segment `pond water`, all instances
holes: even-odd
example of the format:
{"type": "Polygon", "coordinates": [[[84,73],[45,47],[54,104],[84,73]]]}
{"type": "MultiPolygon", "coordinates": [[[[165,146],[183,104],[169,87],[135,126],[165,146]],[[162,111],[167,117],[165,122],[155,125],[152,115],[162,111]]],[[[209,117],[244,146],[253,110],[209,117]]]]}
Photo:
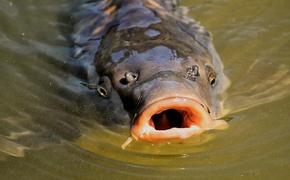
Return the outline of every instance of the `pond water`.
{"type": "Polygon", "coordinates": [[[146,179],[252,179],[290,179],[290,173],[290,72],[290,0],[254,0],[250,1],[238,0],[183,0],[181,3],[191,9],[188,14],[199,21],[213,33],[215,46],[225,64],[225,71],[232,83],[227,93],[225,104],[225,118],[231,126],[225,131],[209,132],[181,143],[150,144],[132,141],[124,150],[121,146],[130,135],[127,127],[100,124],[97,119],[101,114],[96,113],[93,101],[100,100],[80,85],[80,81],[67,71],[66,62],[69,57],[70,46],[66,39],[70,31],[68,20],[65,16],[72,2],[68,0],[0,0],[0,159],[0,179],[27,179],[31,180],[46,179],[146,179]]]}

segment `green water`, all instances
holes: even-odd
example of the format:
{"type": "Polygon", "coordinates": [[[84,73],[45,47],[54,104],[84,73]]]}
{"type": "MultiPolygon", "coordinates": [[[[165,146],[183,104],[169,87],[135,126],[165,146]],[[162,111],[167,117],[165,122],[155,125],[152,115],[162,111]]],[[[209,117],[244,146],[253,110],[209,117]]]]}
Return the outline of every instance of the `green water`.
{"type": "Polygon", "coordinates": [[[68,0],[11,0],[0,0],[0,158],[0,180],[21,179],[33,180],[45,179],[159,179],[290,179],[290,173],[290,72],[290,1],[286,0],[205,0],[183,0],[182,4],[190,8],[189,14],[199,21],[211,31],[214,37],[214,43],[224,63],[226,73],[233,82],[227,93],[228,98],[225,102],[225,119],[229,121],[230,127],[224,131],[208,132],[200,136],[181,143],[155,144],[132,142],[123,150],[121,146],[129,136],[128,128],[121,127],[103,127],[95,121],[96,115],[89,103],[90,99],[84,92],[78,81],[64,69],[70,46],[66,40],[69,30],[66,19],[62,15],[72,2],[68,0]],[[87,101],[81,103],[79,99],[87,101]]]}

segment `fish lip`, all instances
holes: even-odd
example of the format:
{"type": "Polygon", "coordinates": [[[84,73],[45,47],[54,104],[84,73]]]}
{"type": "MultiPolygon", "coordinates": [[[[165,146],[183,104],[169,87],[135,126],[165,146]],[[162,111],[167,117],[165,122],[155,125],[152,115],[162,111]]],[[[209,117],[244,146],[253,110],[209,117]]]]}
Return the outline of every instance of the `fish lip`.
{"type": "Polygon", "coordinates": [[[147,105],[141,109],[140,114],[136,116],[136,120],[131,128],[131,135],[137,140],[152,142],[158,142],[176,140],[180,140],[188,138],[194,135],[200,134],[204,131],[212,128],[213,120],[208,112],[208,107],[204,104],[197,98],[187,97],[178,97],[173,97],[161,98],[147,105]],[[191,115],[195,115],[194,118],[188,118],[182,121],[184,122],[186,127],[181,127],[179,128],[175,127],[164,130],[157,130],[150,124],[151,118],[154,115],[169,109],[175,109],[179,111],[184,111],[191,115]]]}

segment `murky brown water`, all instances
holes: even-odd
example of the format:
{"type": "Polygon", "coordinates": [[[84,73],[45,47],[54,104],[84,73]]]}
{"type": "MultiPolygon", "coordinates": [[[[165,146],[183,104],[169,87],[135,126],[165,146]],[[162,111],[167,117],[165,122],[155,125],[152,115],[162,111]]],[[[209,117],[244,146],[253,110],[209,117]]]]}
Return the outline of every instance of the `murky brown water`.
{"type": "Polygon", "coordinates": [[[232,82],[226,102],[225,119],[229,120],[230,128],[224,131],[210,132],[182,143],[162,144],[155,144],[132,142],[123,150],[121,146],[129,136],[128,128],[111,126],[107,127],[97,124],[94,107],[90,102],[94,100],[92,95],[88,94],[75,78],[65,70],[65,62],[68,58],[69,46],[65,38],[69,33],[67,21],[62,15],[71,4],[70,0],[11,0],[0,0],[0,158],[0,179],[82,179],[152,179],[156,178],[173,179],[290,179],[290,72],[290,0],[254,0],[250,1],[238,0],[183,0],[182,3],[191,9],[190,14],[198,20],[214,34],[214,43],[224,63],[227,74],[232,82]]]}

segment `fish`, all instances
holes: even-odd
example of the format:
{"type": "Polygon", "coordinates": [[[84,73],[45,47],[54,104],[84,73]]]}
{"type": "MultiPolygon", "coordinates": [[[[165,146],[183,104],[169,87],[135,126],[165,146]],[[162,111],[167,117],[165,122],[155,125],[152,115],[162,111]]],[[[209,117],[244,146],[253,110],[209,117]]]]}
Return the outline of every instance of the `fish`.
{"type": "MultiPolygon", "coordinates": [[[[176,1],[140,0],[87,0],[80,3],[72,16],[74,26],[72,35],[73,49],[72,55],[73,59],[78,65],[78,70],[85,86],[90,89],[96,91],[97,95],[104,99],[112,100],[114,92],[120,99],[117,106],[123,108],[128,114],[129,119],[128,124],[131,136],[138,141],[157,142],[180,141],[195,136],[212,129],[222,129],[228,126],[227,122],[220,119],[222,113],[223,95],[229,84],[229,80],[225,74],[223,64],[212,43],[212,34],[192,18],[188,17],[176,1]]],[[[121,117],[116,122],[123,121],[121,117]]],[[[112,114],[115,109],[111,108],[112,114]]]]}

